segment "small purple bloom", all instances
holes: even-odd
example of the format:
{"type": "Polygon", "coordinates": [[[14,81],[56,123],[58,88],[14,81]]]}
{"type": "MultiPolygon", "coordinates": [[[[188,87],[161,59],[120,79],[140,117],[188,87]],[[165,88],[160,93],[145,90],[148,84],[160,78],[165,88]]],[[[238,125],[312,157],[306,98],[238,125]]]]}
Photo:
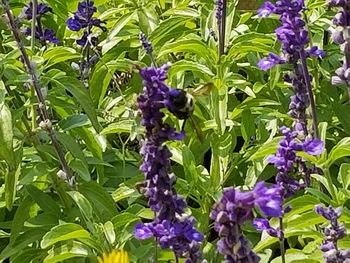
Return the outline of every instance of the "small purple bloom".
{"type": "Polygon", "coordinates": [[[268,57],[260,60],[258,63],[258,66],[260,69],[265,71],[273,67],[278,64],[282,64],[286,61],[277,55],[273,53],[269,53],[268,57]]]}
{"type": "Polygon", "coordinates": [[[314,46],[312,47],[306,51],[309,57],[310,56],[321,58],[324,58],[326,56],[326,52],[320,49],[316,46],[314,46]]]}
{"type": "Polygon", "coordinates": [[[280,231],[270,226],[270,224],[268,220],[264,218],[257,218],[253,220],[253,225],[255,228],[257,230],[263,232],[261,231],[266,231],[270,236],[275,237],[280,237],[280,231]]]}
{"type": "MultiPolygon", "coordinates": [[[[41,3],[39,3],[37,7],[37,18],[41,16],[42,16],[47,13],[52,12],[52,10],[48,5],[41,3]]],[[[33,4],[31,1],[23,10],[24,15],[25,14],[27,20],[31,20],[32,18],[33,8],[33,4]]]]}
{"type": "Polygon", "coordinates": [[[101,24],[105,23],[99,19],[92,17],[97,10],[95,6],[93,1],[83,1],[78,4],[78,9],[71,18],[67,19],[66,23],[68,28],[73,31],[80,31],[81,29],[85,29],[83,36],[78,40],[76,41],[78,45],[83,46],[92,44],[95,45],[97,44],[97,38],[92,36],[91,41],[87,41],[92,27],[98,27],[104,31],[107,29],[101,24]]]}
{"type": "Polygon", "coordinates": [[[303,144],[303,150],[307,153],[311,155],[320,155],[324,150],[324,142],[319,139],[306,139],[304,143],[303,144]]]}
{"type": "Polygon", "coordinates": [[[270,1],[266,1],[258,10],[258,13],[259,17],[263,17],[264,18],[269,16],[270,14],[275,12],[275,5],[273,5],[270,1]]]}

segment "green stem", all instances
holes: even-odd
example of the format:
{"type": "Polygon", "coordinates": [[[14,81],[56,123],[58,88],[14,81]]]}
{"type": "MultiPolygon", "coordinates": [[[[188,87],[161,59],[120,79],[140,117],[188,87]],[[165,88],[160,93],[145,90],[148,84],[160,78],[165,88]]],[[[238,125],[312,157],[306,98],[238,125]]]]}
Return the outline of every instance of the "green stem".
{"type": "Polygon", "coordinates": [[[281,259],[282,263],[285,263],[286,262],[285,255],[285,250],[284,241],[285,241],[283,224],[283,217],[282,215],[279,219],[279,226],[281,235],[279,239],[281,255],[281,259]]]}

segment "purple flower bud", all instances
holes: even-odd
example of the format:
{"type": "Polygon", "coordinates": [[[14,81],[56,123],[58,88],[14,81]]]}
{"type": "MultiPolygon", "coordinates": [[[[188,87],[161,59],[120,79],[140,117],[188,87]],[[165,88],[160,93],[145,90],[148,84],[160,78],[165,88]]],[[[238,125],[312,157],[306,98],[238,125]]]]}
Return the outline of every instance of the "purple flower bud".
{"type": "Polygon", "coordinates": [[[216,16],[218,23],[219,24],[220,24],[223,17],[223,12],[224,4],[223,0],[216,0],[216,16]]]}
{"type": "Polygon", "coordinates": [[[139,38],[143,47],[145,50],[147,54],[151,54],[153,51],[152,43],[147,39],[146,35],[142,32],[141,32],[139,36],[139,38]]]}

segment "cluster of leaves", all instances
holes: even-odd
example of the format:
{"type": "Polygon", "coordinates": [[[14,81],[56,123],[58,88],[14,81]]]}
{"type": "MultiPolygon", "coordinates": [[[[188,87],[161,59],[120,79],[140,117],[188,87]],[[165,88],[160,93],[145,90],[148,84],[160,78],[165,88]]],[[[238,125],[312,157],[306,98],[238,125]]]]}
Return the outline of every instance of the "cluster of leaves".
{"type": "MultiPolygon", "coordinates": [[[[192,125],[185,125],[186,137],[184,142],[169,143],[172,153],[173,169],[178,178],[176,185],[178,193],[186,197],[190,210],[206,239],[203,245],[204,256],[210,262],[222,262],[216,251],[216,241],[209,215],[213,205],[225,186],[242,185],[249,189],[261,180],[274,183],[275,169],[266,161],[266,157],[275,153],[280,138],[277,134],[279,126],[293,122],[287,114],[291,91],[283,80],[283,72],[289,68],[277,67],[266,74],[256,68],[258,60],[269,52],[278,53],[279,47],[273,34],[277,21],[273,17],[262,21],[254,11],[240,11],[237,0],[228,1],[226,36],[226,54],[219,59],[217,41],[211,32],[217,33],[214,0],[96,0],[97,17],[104,21],[107,30],[92,32],[99,35],[99,43],[91,52],[99,57],[96,63],[86,75],[75,69],[85,55],[75,41],[81,37],[80,33],[68,31],[65,22],[77,8],[78,0],[46,0],[54,12],[43,19],[43,23],[57,32],[58,45],[37,43],[31,47],[30,38],[23,37],[24,44],[36,68],[56,133],[76,182],[72,187],[59,177],[60,163],[50,139],[45,131],[39,125],[38,102],[5,16],[0,21],[0,181],[0,258],[18,262],[96,262],[98,256],[120,248],[127,250],[133,262],[141,262],[158,256],[158,262],[166,262],[174,257],[169,251],[156,251],[153,241],[137,241],[132,235],[135,223],[153,218],[153,214],[134,185],[144,179],[139,170],[142,132],[137,114],[136,99],[142,88],[141,80],[135,68],[152,64],[140,45],[139,33],[144,32],[152,42],[157,63],[173,62],[169,74],[169,85],[178,88],[195,87],[212,82],[215,86],[208,97],[197,97],[192,125]],[[205,140],[201,141],[197,134],[198,129],[205,140]]],[[[322,203],[345,207],[341,221],[350,224],[349,200],[350,196],[350,122],[347,113],[350,109],[346,95],[346,87],[331,87],[330,78],[340,65],[340,50],[329,38],[332,13],[328,11],[325,1],[308,0],[306,14],[313,44],[324,49],[328,55],[321,62],[316,59],[309,61],[315,89],[321,139],[326,142],[327,151],[318,157],[302,156],[323,170],[325,176],[313,176],[314,185],[288,202],[293,209],[285,215],[285,233],[288,243],[286,259],[290,262],[323,262],[319,246],[323,238],[317,227],[326,220],[314,212],[314,205],[322,203]]],[[[247,225],[245,232],[264,262],[279,262],[278,239],[260,234],[247,225]]],[[[18,0],[9,2],[18,25],[29,22],[21,20],[20,12],[29,1],[18,0]]],[[[182,124],[169,114],[166,119],[180,129],[182,124]]],[[[350,247],[350,238],[343,238],[339,245],[345,248],[350,247]]]]}

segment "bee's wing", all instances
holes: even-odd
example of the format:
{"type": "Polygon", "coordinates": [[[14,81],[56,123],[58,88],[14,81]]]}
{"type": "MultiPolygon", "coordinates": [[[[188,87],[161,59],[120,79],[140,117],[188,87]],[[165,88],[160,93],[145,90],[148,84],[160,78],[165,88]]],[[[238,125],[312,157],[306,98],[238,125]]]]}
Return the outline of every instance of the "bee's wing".
{"type": "Polygon", "coordinates": [[[214,84],[210,82],[211,83],[209,83],[202,85],[199,86],[192,91],[191,94],[196,97],[197,96],[208,96],[213,88],[214,88],[214,84]]]}

